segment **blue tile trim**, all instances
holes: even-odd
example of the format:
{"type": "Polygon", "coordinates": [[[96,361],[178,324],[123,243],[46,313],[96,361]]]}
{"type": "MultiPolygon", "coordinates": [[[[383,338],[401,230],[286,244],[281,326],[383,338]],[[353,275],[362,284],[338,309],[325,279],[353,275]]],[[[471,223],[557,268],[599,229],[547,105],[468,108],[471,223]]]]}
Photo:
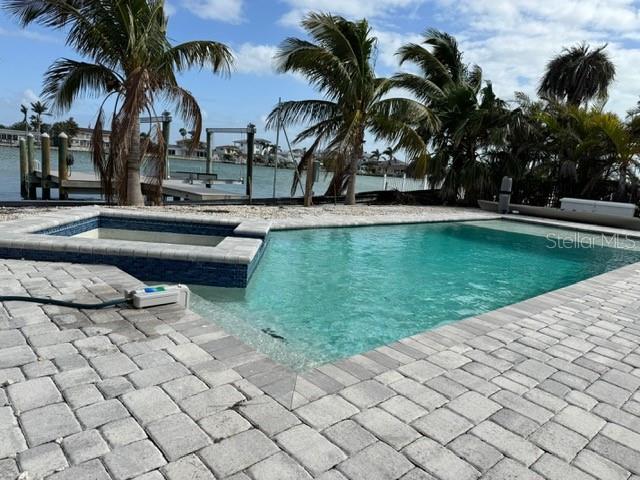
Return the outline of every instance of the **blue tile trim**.
{"type": "Polygon", "coordinates": [[[101,216],[97,216],[88,219],[61,225],[35,232],[41,234],[60,236],[73,236],[93,229],[100,228],[120,229],[146,231],[215,236],[232,236],[237,224],[226,225],[222,224],[208,224],[189,222],[154,220],[156,219],[132,218],[101,216]]]}
{"type": "Polygon", "coordinates": [[[143,280],[205,285],[235,288],[245,288],[248,283],[250,266],[239,264],[230,264],[206,262],[195,262],[143,257],[107,255],[94,255],[86,253],[0,248],[0,258],[33,260],[42,261],[113,265],[130,274],[143,280]]]}
{"type": "Polygon", "coordinates": [[[56,226],[36,232],[34,233],[40,234],[58,236],[72,236],[99,228],[100,224],[100,216],[96,216],[88,219],[78,221],[56,226]]]}

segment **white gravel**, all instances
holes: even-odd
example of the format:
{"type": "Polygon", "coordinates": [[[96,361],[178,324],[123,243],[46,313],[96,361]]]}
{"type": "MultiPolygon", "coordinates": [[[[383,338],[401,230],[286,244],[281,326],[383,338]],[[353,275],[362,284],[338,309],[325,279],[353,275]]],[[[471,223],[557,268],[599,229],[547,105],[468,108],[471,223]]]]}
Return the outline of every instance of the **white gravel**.
{"type": "MultiPolygon", "coordinates": [[[[240,218],[270,220],[297,219],[338,216],[371,217],[426,217],[441,217],[450,214],[454,215],[466,212],[474,212],[480,214],[479,209],[466,209],[455,207],[429,206],[405,206],[401,205],[381,206],[358,205],[354,206],[336,205],[324,205],[307,208],[299,206],[262,206],[212,205],[195,206],[179,205],[177,206],[143,207],[110,207],[122,209],[144,209],[149,211],[208,215],[225,216],[233,218],[240,218]]],[[[4,221],[65,208],[41,208],[14,207],[10,208],[0,208],[0,221],[4,221]]]]}

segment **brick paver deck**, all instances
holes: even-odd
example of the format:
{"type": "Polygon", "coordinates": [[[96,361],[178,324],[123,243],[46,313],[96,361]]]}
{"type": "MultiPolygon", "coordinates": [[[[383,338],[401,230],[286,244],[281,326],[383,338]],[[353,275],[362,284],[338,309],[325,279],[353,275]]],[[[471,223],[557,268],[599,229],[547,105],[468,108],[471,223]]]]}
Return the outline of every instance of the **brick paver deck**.
{"type": "MultiPolygon", "coordinates": [[[[446,326],[299,375],[257,353],[210,321],[176,307],[136,310],[81,311],[13,302],[0,308],[0,479],[33,478],[57,480],[194,479],[275,480],[318,478],[324,480],[375,480],[562,479],[639,480],[640,473],[640,264],[636,264],[515,305],[446,326]]],[[[122,289],[139,284],[137,280],[112,267],[0,260],[0,293],[51,295],[88,302],[117,297],[122,289]]]]}

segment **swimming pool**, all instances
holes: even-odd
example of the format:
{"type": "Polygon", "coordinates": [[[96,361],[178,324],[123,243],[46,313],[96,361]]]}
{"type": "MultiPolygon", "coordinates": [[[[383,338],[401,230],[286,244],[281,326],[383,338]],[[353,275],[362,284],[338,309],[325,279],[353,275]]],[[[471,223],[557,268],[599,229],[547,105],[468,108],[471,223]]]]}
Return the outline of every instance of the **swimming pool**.
{"type": "Polygon", "coordinates": [[[269,244],[247,289],[227,289],[194,286],[193,310],[216,321],[226,330],[282,363],[301,370],[366,351],[446,323],[489,311],[550,291],[640,260],[640,250],[598,246],[597,234],[592,242],[582,242],[575,232],[500,220],[461,222],[271,232],[269,244]]]}

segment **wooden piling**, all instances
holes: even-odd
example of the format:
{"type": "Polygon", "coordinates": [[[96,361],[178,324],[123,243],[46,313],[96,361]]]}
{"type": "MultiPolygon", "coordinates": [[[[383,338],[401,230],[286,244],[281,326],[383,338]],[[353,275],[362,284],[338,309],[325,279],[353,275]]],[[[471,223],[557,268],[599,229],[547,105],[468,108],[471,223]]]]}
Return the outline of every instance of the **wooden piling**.
{"type": "Polygon", "coordinates": [[[64,181],[68,179],[68,167],[67,163],[68,149],[68,136],[63,132],[58,135],[59,142],[58,149],[58,169],[59,191],[59,200],[68,200],[68,194],[62,185],[64,181]]]}
{"type": "Polygon", "coordinates": [[[248,201],[250,205],[252,201],[253,166],[254,156],[254,145],[256,130],[255,125],[249,124],[247,128],[247,167],[246,190],[246,194],[248,197],[248,201]]]}
{"type": "Polygon", "coordinates": [[[33,134],[27,134],[27,143],[28,165],[28,171],[26,176],[28,195],[29,200],[35,200],[37,197],[37,184],[33,181],[35,177],[36,168],[35,155],[35,140],[33,134]]]}
{"type": "Polygon", "coordinates": [[[164,179],[170,179],[170,172],[169,151],[170,137],[171,115],[165,111],[162,117],[163,118],[162,125],[162,132],[164,143],[164,159],[163,157],[164,165],[164,179]]]}
{"type": "Polygon", "coordinates": [[[27,182],[28,160],[27,145],[25,138],[19,138],[20,166],[20,183],[21,199],[27,199],[28,195],[27,182]]]}
{"type": "Polygon", "coordinates": [[[42,198],[44,200],[50,200],[51,198],[49,185],[51,172],[51,163],[50,148],[51,144],[49,135],[47,133],[43,133],[41,137],[41,176],[42,198]]]}

